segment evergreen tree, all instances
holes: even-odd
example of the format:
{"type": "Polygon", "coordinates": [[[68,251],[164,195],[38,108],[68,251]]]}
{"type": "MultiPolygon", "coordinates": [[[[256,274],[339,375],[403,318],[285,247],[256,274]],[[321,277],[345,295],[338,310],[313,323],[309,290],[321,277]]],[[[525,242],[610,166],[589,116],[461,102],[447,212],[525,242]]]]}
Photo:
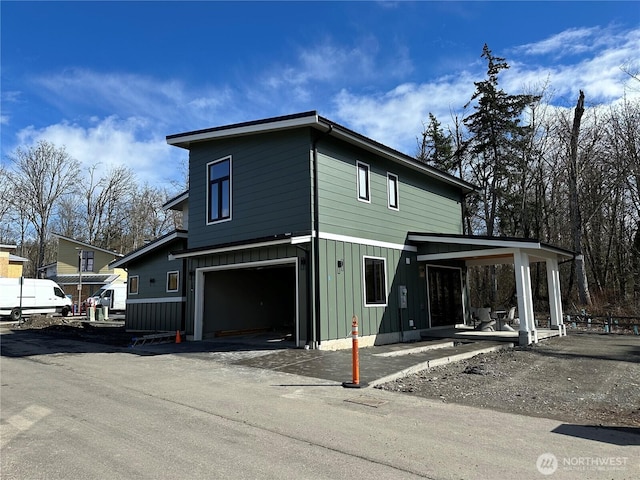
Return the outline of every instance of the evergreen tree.
{"type": "Polygon", "coordinates": [[[474,82],[476,89],[466,108],[473,103],[473,111],[462,120],[469,130],[470,137],[467,143],[467,148],[470,155],[470,168],[473,176],[471,180],[481,188],[484,219],[487,235],[495,235],[498,222],[497,213],[506,195],[506,182],[512,170],[522,171],[522,154],[530,134],[530,126],[520,124],[523,113],[528,106],[538,101],[541,97],[533,95],[509,95],[498,87],[500,73],[510,67],[503,58],[494,56],[485,43],[481,57],[487,60],[487,77],[484,81],[474,82]]]}
{"type": "Polygon", "coordinates": [[[417,159],[422,162],[451,173],[451,172],[457,169],[456,160],[453,155],[453,150],[451,134],[445,133],[440,123],[434,114],[429,113],[429,122],[422,133],[422,139],[419,148],[417,159]]]}

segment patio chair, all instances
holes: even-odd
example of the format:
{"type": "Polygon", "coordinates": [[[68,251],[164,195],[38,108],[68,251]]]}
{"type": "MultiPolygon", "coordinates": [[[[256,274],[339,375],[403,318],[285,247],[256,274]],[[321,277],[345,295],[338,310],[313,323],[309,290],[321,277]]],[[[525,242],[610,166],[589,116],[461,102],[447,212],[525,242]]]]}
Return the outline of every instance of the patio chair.
{"type": "Polygon", "coordinates": [[[480,323],[475,329],[482,331],[494,331],[494,327],[497,321],[491,318],[491,308],[478,308],[477,311],[478,318],[480,323]]]}

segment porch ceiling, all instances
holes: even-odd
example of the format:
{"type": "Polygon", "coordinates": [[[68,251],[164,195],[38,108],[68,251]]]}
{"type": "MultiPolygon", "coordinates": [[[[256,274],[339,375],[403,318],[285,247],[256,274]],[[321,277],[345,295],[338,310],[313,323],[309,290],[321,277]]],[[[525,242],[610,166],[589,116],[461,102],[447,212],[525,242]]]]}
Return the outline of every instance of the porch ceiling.
{"type": "Polygon", "coordinates": [[[480,265],[513,264],[515,253],[527,253],[531,263],[542,262],[550,259],[573,258],[574,254],[570,251],[529,239],[452,235],[413,233],[408,236],[408,240],[414,243],[437,243],[447,246],[448,252],[441,253],[421,254],[417,256],[418,261],[464,260],[467,265],[480,265]]]}

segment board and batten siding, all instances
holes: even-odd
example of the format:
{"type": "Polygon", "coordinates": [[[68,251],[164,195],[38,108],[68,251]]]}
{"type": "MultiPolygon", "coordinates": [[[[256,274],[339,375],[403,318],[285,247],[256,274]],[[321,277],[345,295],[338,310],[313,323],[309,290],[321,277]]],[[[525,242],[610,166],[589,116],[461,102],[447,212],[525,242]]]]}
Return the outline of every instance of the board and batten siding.
{"type": "Polygon", "coordinates": [[[359,318],[359,336],[365,336],[412,330],[408,320],[413,320],[416,329],[427,328],[426,303],[426,291],[424,278],[420,279],[415,253],[396,249],[371,246],[332,240],[320,240],[320,255],[322,259],[320,267],[320,279],[321,341],[336,340],[350,338],[353,314],[359,318]],[[363,263],[365,257],[386,258],[387,306],[365,306],[364,292],[363,263]],[[408,309],[399,310],[398,290],[400,285],[408,286],[408,309]],[[338,259],[345,263],[343,269],[338,269],[338,259]]]}
{"type": "Polygon", "coordinates": [[[190,150],[189,237],[189,248],[195,248],[272,236],[287,233],[308,232],[311,228],[310,133],[308,129],[295,130],[216,140],[192,145],[190,150]],[[231,219],[207,225],[207,163],[229,156],[232,156],[232,190],[231,219]]]}
{"type": "Polygon", "coordinates": [[[183,317],[185,271],[183,267],[183,260],[179,259],[168,260],[170,252],[184,249],[185,239],[180,239],[171,242],[146,255],[139,261],[133,261],[127,265],[128,269],[128,277],[138,276],[138,294],[131,295],[127,292],[127,302],[125,322],[125,329],[136,331],[173,331],[181,328],[183,317]],[[167,273],[177,271],[179,276],[177,292],[167,292],[167,273]]]}
{"type": "Polygon", "coordinates": [[[367,152],[326,141],[319,144],[319,197],[320,231],[337,234],[401,244],[405,243],[407,232],[417,231],[458,234],[462,233],[462,223],[461,198],[459,190],[400,165],[367,152]],[[357,194],[356,165],[358,160],[370,166],[370,202],[358,201],[357,194]],[[398,177],[399,210],[388,208],[387,179],[388,172],[398,177]]]}
{"type": "Polygon", "coordinates": [[[159,332],[174,332],[181,329],[182,318],[183,302],[176,298],[177,301],[157,303],[143,303],[127,304],[126,315],[125,328],[130,331],[159,332]]]}
{"type": "MultiPolygon", "coordinates": [[[[299,338],[304,342],[307,336],[308,319],[307,310],[308,306],[307,287],[309,268],[304,250],[293,245],[281,245],[261,248],[251,248],[195,257],[188,259],[188,270],[194,272],[199,269],[207,269],[213,267],[232,267],[242,264],[249,269],[252,263],[258,262],[282,260],[297,257],[299,266],[298,277],[298,298],[299,338]]],[[[194,279],[190,276],[187,280],[187,289],[186,322],[188,335],[194,335],[195,306],[195,288],[194,279]]],[[[237,284],[238,289],[247,288],[247,285],[237,284]]]]}

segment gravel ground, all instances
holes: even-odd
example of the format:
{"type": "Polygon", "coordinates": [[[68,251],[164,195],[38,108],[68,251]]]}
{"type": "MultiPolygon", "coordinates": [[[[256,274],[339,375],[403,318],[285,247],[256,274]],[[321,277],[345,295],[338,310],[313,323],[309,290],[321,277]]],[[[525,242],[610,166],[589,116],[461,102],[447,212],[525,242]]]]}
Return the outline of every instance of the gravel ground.
{"type": "Polygon", "coordinates": [[[468,360],[437,367],[381,385],[376,388],[467,405],[531,416],[557,419],[565,422],[590,425],[640,427],[640,337],[631,335],[611,335],[571,332],[567,337],[547,339],[531,347],[510,349],[476,356],[468,360]]]}

